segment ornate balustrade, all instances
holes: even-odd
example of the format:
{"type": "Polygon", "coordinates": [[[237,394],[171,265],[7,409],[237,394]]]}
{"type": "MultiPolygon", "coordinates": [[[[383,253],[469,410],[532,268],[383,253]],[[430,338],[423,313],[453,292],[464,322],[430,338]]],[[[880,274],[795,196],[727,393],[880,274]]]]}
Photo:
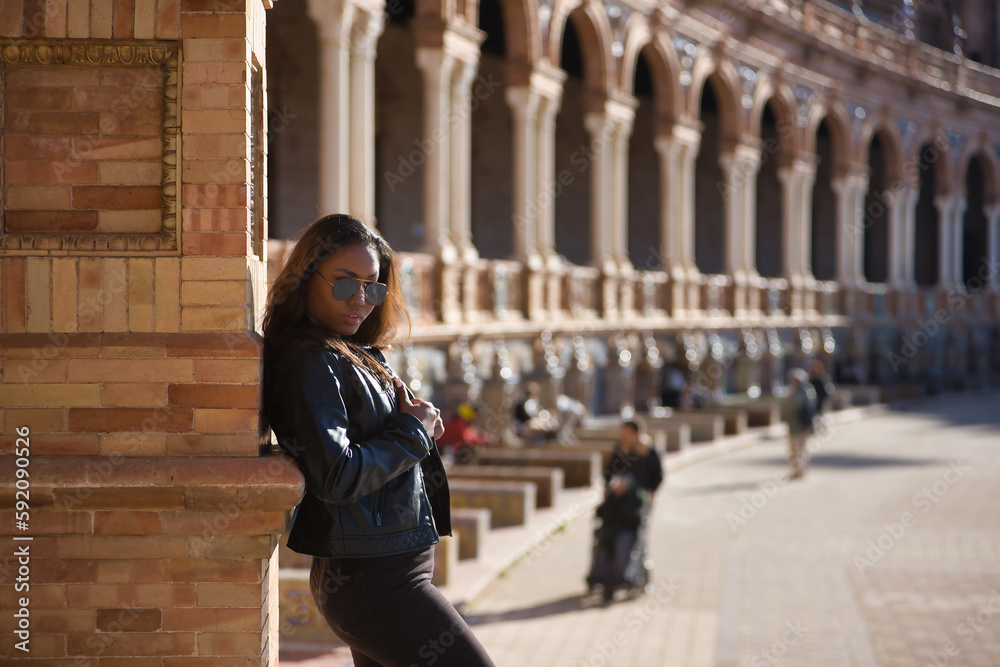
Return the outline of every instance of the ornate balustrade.
{"type": "Polygon", "coordinates": [[[633,309],[638,315],[648,318],[661,318],[670,315],[670,309],[668,283],[669,277],[664,271],[637,271],[632,278],[634,299],[633,309]]]}
{"type": "Polygon", "coordinates": [[[727,317],[733,314],[734,307],[733,290],[734,283],[731,276],[715,274],[701,276],[700,287],[700,310],[710,317],[727,317]]]}
{"type": "Polygon", "coordinates": [[[816,281],[811,291],[814,296],[815,310],[821,315],[826,316],[830,316],[842,314],[842,312],[838,307],[838,295],[840,291],[840,287],[838,283],[834,281],[816,281]]]}
{"type": "Polygon", "coordinates": [[[467,319],[506,321],[523,319],[526,308],[524,297],[525,282],[523,278],[522,266],[519,262],[498,260],[481,260],[473,269],[476,273],[477,296],[475,307],[466,307],[467,319]]]}
{"type": "Polygon", "coordinates": [[[889,306],[890,302],[888,296],[889,292],[887,283],[867,283],[862,290],[863,297],[860,301],[861,306],[861,310],[860,314],[876,319],[886,319],[890,314],[889,306]]]}
{"type": "Polygon", "coordinates": [[[561,310],[569,314],[573,318],[582,319],[597,318],[601,302],[601,277],[599,269],[592,267],[572,266],[568,268],[563,276],[561,310]]]}
{"type": "MultiPolygon", "coordinates": [[[[468,325],[484,326],[484,331],[500,330],[523,331],[533,330],[532,322],[549,329],[556,323],[578,323],[609,329],[662,328],[673,320],[680,326],[732,326],[733,318],[749,318],[771,326],[786,324],[789,317],[811,326],[837,326],[838,317],[846,312],[837,306],[841,291],[838,283],[817,281],[808,284],[803,301],[815,307],[792,309],[790,282],[782,278],[755,279],[741,294],[741,304],[736,304],[737,288],[731,275],[698,275],[683,281],[662,271],[634,271],[607,277],[597,267],[566,265],[532,274],[520,263],[512,260],[480,260],[472,264],[443,266],[437,257],[422,253],[398,253],[398,266],[403,298],[410,313],[414,337],[420,338],[422,326],[433,339],[447,335],[453,325],[457,334],[468,325]],[[545,305],[532,316],[530,303],[545,305]],[[680,293],[683,307],[677,306],[680,293]],[[531,289],[545,294],[530,294],[531,289]]],[[[268,282],[272,284],[291,250],[292,241],[268,240],[268,282]]],[[[864,292],[862,313],[875,314],[875,300],[885,305],[885,285],[869,287],[874,293],[864,292]]],[[[994,310],[992,294],[983,294],[978,300],[984,313],[994,310]]],[[[925,297],[913,295],[915,305],[925,297]]]]}
{"type": "MultiPolygon", "coordinates": [[[[430,255],[415,253],[399,253],[400,279],[403,297],[414,325],[437,323],[441,318],[443,301],[439,287],[440,283],[436,259],[430,255]]],[[[447,284],[444,289],[459,290],[460,284],[447,284]]]]}
{"type": "Polygon", "coordinates": [[[758,291],[759,299],[759,310],[765,317],[778,317],[792,314],[792,303],[788,280],[781,278],[758,278],[755,286],[758,291]]]}

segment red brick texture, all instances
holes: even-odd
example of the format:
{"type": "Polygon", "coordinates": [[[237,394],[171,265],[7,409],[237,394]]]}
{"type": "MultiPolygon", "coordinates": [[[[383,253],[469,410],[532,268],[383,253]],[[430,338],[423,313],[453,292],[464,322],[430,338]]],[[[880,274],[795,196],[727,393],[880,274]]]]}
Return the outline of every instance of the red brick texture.
{"type": "MultiPolygon", "coordinates": [[[[141,665],[145,659],[202,660],[204,664],[268,664],[266,647],[278,623],[270,605],[268,567],[277,567],[276,540],[287,529],[288,513],[301,499],[305,483],[295,464],[281,456],[259,456],[258,429],[260,345],[256,335],[233,333],[26,333],[0,333],[1,417],[5,434],[29,427],[30,475],[29,527],[31,560],[32,658],[67,662],[99,652],[102,664],[112,658],[141,665]]],[[[18,521],[16,475],[19,444],[13,436],[0,445],[0,525],[14,527],[18,521]]],[[[15,655],[13,616],[0,621],[0,655],[15,655]]],[[[6,608],[17,608],[12,587],[3,587],[0,596],[6,608]]],[[[23,269],[7,262],[7,274],[17,281],[23,269]]]]}
{"type": "MultiPolygon", "coordinates": [[[[0,663],[12,655],[28,664],[122,667],[256,667],[277,664],[277,542],[304,490],[298,467],[282,456],[261,455],[259,440],[260,340],[252,331],[257,309],[247,275],[263,274],[252,255],[248,193],[251,135],[248,90],[252,60],[266,61],[260,49],[265,7],[255,0],[0,0],[0,38],[37,47],[40,40],[73,40],[74,45],[135,45],[141,39],[180,49],[175,119],[168,116],[166,68],[142,64],[4,64],[1,228],[5,234],[35,236],[34,245],[0,251],[0,433],[0,534],[15,532],[19,512],[27,512],[31,576],[31,654],[20,656],[13,613],[0,616],[0,663]],[[122,233],[133,239],[170,226],[177,230],[176,246],[121,245],[122,233]],[[19,508],[15,473],[18,457],[30,459],[30,501],[19,508]],[[27,458],[13,433],[30,428],[27,458]],[[164,130],[167,119],[179,123],[176,138],[164,130]],[[177,211],[163,208],[176,195],[177,211]]],[[[0,607],[16,610],[20,593],[0,585],[0,607]]],[[[0,561],[0,581],[10,582],[10,554],[0,561]]]]}
{"type": "MultiPolygon", "coordinates": [[[[56,65],[8,65],[7,98],[8,127],[4,155],[7,229],[19,233],[120,231],[119,227],[103,229],[100,210],[133,211],[141,221],[140,211],[151,211],[159,218],[163,200],[161,178],[164,83],[163,72],[157,67],[74,66],[56,65]],[[50,188],[61,186],[70,201],[58,210],[40,210],[30,187],[49,187],[48,195],[62,199],[64,194],[50,188]]],[[[115,2],[114,13],[123,17],[121,28],[116,20],[115,32],[131,32],[130,2],[115,2]]],[[[60,3],[46,3],[46,9],[60,3]]]]}

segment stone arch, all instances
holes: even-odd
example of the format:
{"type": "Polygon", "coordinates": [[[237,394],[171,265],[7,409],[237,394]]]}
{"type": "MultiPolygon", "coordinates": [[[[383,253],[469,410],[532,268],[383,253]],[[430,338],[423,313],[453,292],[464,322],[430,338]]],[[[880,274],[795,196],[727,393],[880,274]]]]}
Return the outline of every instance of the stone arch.
{"type": "Polygon", "coordinates": [[[661,53],[657,51],[657,40],[651,36],[645,21],[639,23],[633,22],[625,41],[621,92],[636,102],[628,152],[627,209],[627,241],[628,255],[637,269],[659,269],[663,268],[662,173],[663,166],[655,148],[657,138],[670,131],[673,122],[672,103],[663,99],[671,96],[670,73],[661,53]]]}
{"type": "Polygon", "coordinates": [[[862,128],[861,139],[861,161],[866,164],[872,143],[877,136],[885,153],[885,171],[886,189],[894,191],[901,185],[905,178],[903,159],[904,159],[904,142],[898,125],[888,119],[887,115],[883,114],[880,118],[862,128]]]}
{"type": "Polygon", "coordinates": [[[838,207],[842,204],[836,193],[835,183],[839,175],[845,173],[850,140],[850,136],[844,128],[843,119],[839,120],[832,110],[819,118],[814,124],[807,124],[808,139],[816,159],[816,170],[812,192],[811,213],[811,232],[810,265],[814,276],[819,280],[836,280],[839,260],[837,253],[841,245],[837,243],[838,233],[838,207]]]}
{"type": "Polygon", "coordinates": [[[934,195],[946,195],[952,191],[955,180],[955,159],[948,141],[947,135],[938,124],[934,123],[920,129],[915,136],[913,142],[913,154],[906,156],[905,170],[915,183],[919,182],[920,177],[921,163],[933,166],[935,174],[936,188],[934,195]]]}
{"type": "Polygon", "coordinates": [[[940,197],[950,191],[948,184],[950,153],[946,140],[942,151],[939,141],[927,141],[925,136],[924,140],[916,142],[916,152],[908,162],[917,190],[917,198],[914,215],[914,242],[913,255],[914,279],[918,286],[929,287],[936,285],[940,277],[941,216],[938,204],[940,197]]]}
{"type": "Polygon", "coordinates": [[[902,183],[902,166],[899,134],[892,132],[893,126],[881,122],[871,125],[862,145],[866,146],[865,155],[869,173],[868,186],[864,201],[863,218],[863,273],[868,282],[883,283],[889,280],[890,233],[891,217],[890,211],[894,194],[902,183]]]}
{"type": "Polygon", "coordinates": [[[701,273],[710,274],[723,273],[726,268],[726,259],[730,240],[727,236],[726,229],[727,212],[723,195],[727,182],[720,158],[735,145],[734,125],[726,126],[728,106],[728,119],[732,120],[736,112],[730,95],[728,105],[725,96],[732,92],[720,76],[713,75],[701,79],[702,87],[691,95],[699,101],[694,116],[702,126],[701,140],[695,163],[694,239],[695,263],[701,273]]]}
{"type": "Polygon", "coordinates": [[[982,145],[976,145],[962,164],[960,186],[964,192],[966,206],[960,223],[961,229],[960,243],[961,265],[957,275],[970,292],[977,292],[990,283],[992,279],[988,261],[989,247],[989,222],[985,210],[997,203],[997,170],[995,162],[989,158],[991,151],[986,151],[982,145]]]}
{"type": "Polygon", "coordinates": [[[851,124],[846,110],[841,103],[828,103],[814,106],[811,110],[805,130],[806,139],[803,145],[809,149],[816,150],[815,140],[820,130],[820,126],[825,123],[831,139],[833,163],[831,169],[832,177],[839,177],[846,173],[854,160],[852,156],[852,143],[851,124]]]}
{"type": "Polygon", "coordinates": [[[989,149],[985,139],[981,138],[977,142],[969,144],[958,158],[958,166],[956,170],[954,184],[959,188],[964,189],[970,165],[974,159],[979,159],[983,170],[984,204],[988,206],[997,204],[1000,199],[1000,183],[998,183],[998,174],[1000,174],[1000,161],[995,152],[989,149]]]}
{"type": "Polygon", "coordinates": [[[795,129],[793,109],[776,93],[758,107],[760,112],[751,116],[759,118],[751,132],[760,138],[760,161],[755,184],[756,190],[755,201],[754,248],[755,265],[760,275],[767,277],[781,277],[787,274],[786,257],[787,232],[785,228],[787,219],[785,190],[787,186],[781,175],[781,170],[792,162],[795,148],[795,129]]]}
{"type": "Polygon", "coordinates": [[[560,59],[563,35],[567,21],[573,21],[573,26],[579,36],[582,56],[584,60],[584,79],[589,104],[602,103],[614,88],[614,74],[616,70],[610,47],[612,41],[611,28],[606,13],[593,4],[576,0],[568,0],[557,3],[553,10],[549,31],[549,39],[547,53],[549,61],[556,66],[561,66],[560,59]]]}
{"type": "MultiPolygon", "coordinates": [[[[766,75],[756,88],[754,99],[754,105],[750,112],[748,134],[760,138],[761,123],[766,109],[769,104],[776,119],[778,139],[780,143],[780,150],[773,151],[779,159],[782,166],[787,165],[801,148],[800,134],[797,122],[797,108],[794,95],[787,85],[781,84],[766,75]]],[[[762,151],[767,152],[767,147],[762,145],[762,151]]],[[[762,160],[766,157],[762,153],[762,160]]]]}
{"type": "MultiPolygon", "coordinates": [[[[537,3],[529,0],[492,0],[499,3],[504,24],[507,53],[507,61],[514,63],[536,63],[541,59],[542,51],[540,27],[537,3]]],[[[478,11],[484,0],[476,1],[478,11]]]]}
{"type": "Polygon", "coordinates": [[[626,34],[626,38],[622,60],[621,91],[627,95],[634,94],[634,77],[639,58],[644,57],[652,75],[653,86],[655,93],[655,105],[658,122],[665,124],[670,123],[680,116],[683,96],[679,81],[680,66],[669,35],[662,31],[652,32],[647,22],[633,19],[626,34]]]}
{"type": "Polygon", "coordinates": [[[734,66],[730,60],[716,61],[714,56],[706,50],[699,49],[699,53],[704,53],[695,62],[692,73],[691,93],[689,97],[690,104],[688,112],[692,118],[699,118],[703,92],[706,85],[711,85],[718,105],[720,137],[723,146],[735,144],[741,136],[739,78],[734,66]]]}

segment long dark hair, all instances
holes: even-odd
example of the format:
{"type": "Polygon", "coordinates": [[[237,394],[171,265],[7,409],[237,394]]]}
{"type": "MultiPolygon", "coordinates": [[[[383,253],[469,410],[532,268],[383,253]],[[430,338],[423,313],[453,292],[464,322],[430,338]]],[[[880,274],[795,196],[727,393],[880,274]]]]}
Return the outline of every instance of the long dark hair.
{"type": "Polygon", "coordinates": [[[354,364],[365,368],[388,385],[392,383],[392,374],[370,355],[364,352],[363,347],[385,348],[394,337],[399,323],[409,320],[390,246],[378,234],[350,215],[336,214],[323,217],[313,223],[302,233],[270,289],[262,325],[264,344],[264,373],[269,374],[277,354],[289,341],[293,334],[304,334],[337,351],[354,364]],[[339,249],[359,244],[374,251],[379,263],[378,281],[388,286],[385,302],[375,307],[352,336],[340,336],[312,324],[307,316],[307,286],[317,267],[339,249]]]}

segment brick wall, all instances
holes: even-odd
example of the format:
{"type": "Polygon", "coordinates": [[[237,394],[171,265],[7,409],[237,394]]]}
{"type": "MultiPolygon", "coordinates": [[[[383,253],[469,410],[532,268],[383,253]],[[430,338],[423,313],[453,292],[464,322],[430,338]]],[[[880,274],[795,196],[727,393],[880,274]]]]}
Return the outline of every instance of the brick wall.
{"type": "Polygon", "coordinates": [[[304,488],[296,467],[283,458],[260,455],[258,431],[260,352],[257,325],[264,293],[266,219],[247,193],[261,190],[258,148],[263,147],[263,123],[264,7],[258,0],[4,0],[0,5],[0,117],[6,130],[0,141],[0,503],[0,605],[0,659],[59,665],[260,665],[277,663],[276,542],[304,488]],[[17,649],[24,623],[14,616],[26,597],[30,653],[17,649]],[[18,470],[27,470],[30,496],[19,509],[18,470]],[[18,563],[15,548],[28,548],[28,565],[18,563]],[[27,530],[18,528],[21,510],[28,512],[27,530]],[[16,582],[25,576],[30,588],[18,592],[16,582]]]}

